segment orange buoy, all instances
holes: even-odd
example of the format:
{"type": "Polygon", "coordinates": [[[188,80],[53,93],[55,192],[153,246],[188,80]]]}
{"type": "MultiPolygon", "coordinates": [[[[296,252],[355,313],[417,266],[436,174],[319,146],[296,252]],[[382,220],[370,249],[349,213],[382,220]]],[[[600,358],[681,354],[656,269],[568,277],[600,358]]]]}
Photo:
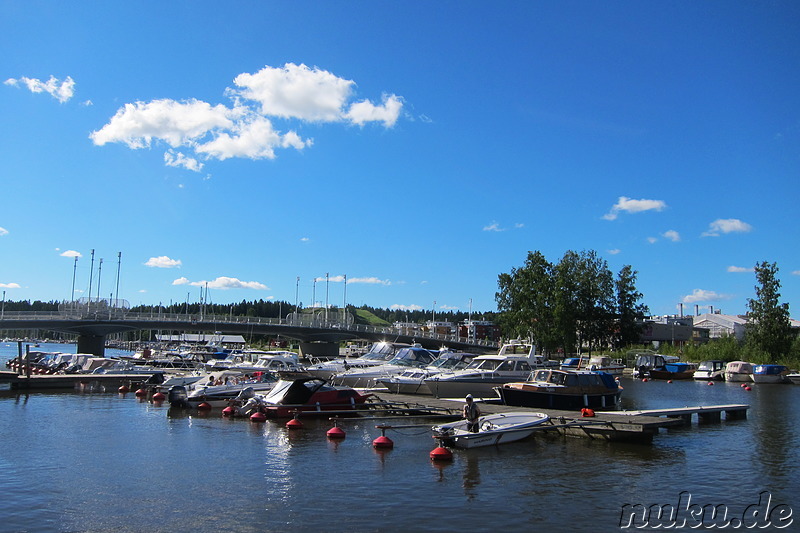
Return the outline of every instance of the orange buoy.
{"type": "Polygon", "coordinates": [[[212,409],[212,405],[206,402],[201,402],[197,407],[198,410],[208,410],[212,409]]]}
{"type": "Polygon", "coordinates": [[[453,456],[452,452],[449,449],[442,446],[438,446],[430,452],[430,459],[433,461],[448,461],[452,460],[453,456]]]}
{"type": "Polygon", "coordinates": [[[228,406],[222,410],[222,415],[225,416],[234,416],[235,412],[235,408],[232,406],[228,406]]]}
{"type": "Polygon", "coordinates": [[[593,417],[595,416],[595,412],[590,408],[582,408],[581,411],[581,416],[584,417],[593,417]]]}
{"type": "Polygon", "coordinates": [[[152,400],[155,402],[163,402],[166,397],[163,393],[159,392],[158,392],[152,396],[152,400]]]}
{"type": "Polygon", "coordinates": [[[145,389],[141,388],[137,390],[136,389],[135,396],[139,397],[143,397],[146,396],[147,392],[145,389]]]}
{"type": "Polygon", "coordinates": [[[267,418],[265,414],[261,412],[256,412],[250,416],[250,421],[255,422],[264,422],[268,419],[267,418]]]}
{"type": "Polygon", "coordinates": [[[123,385],[118,388],[118,392],[121,393],[126,393],[130,391],[130,390],[127,386],[123,385]]]}

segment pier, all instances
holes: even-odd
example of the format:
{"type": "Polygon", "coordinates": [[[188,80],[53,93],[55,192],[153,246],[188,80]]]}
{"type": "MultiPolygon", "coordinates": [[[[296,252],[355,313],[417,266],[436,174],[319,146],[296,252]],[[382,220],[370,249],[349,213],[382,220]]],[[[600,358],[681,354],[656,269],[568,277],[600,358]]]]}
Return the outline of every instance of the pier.
{"type": "Polygon", "coordinates": [[[2,371],[0,375],[0,383],[9,383],[12,390],[21,390],[32,391],[62,389],[91,389],[95,390],[103,386],[107,390],[113,390],[124,385],[130,388],[144,384],[153,374],[62,374],[40,375],[21,375],[14,372],[2,371]]]}

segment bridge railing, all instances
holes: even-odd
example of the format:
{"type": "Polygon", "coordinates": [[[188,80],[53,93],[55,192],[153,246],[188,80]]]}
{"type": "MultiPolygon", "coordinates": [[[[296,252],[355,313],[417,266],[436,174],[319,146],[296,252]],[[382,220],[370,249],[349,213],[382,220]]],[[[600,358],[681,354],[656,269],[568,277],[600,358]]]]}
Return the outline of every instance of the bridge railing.
{"type": "Polygon", "coordinates": [[[493,349],[499,345],[495,342],[483,339],[471,339],[454,335],[446,335],[420,331],[409,331],[391,326],[377,326],[349,323],[330,319],[326,320],[321,315],[303,316],[292,316],[288,318],[274,318],[205,314],[185,314],[165,313],[157,311],[135,313],[118,309],[107,309],[102,312],[92,310],[83,312],[73,311],[44,312],[40,311],[5,312],[1,318],[5,320],[24,320],[28,321],[45,320],[121,320],[137,322],[171,322],[183,324],[212,325],[222,326],[227,324],[277,326],[328,329],[347,333],[395,336],[400,335],[422,339],[439,341],[444,345],[448,343],[461,343],[493,349]]]}

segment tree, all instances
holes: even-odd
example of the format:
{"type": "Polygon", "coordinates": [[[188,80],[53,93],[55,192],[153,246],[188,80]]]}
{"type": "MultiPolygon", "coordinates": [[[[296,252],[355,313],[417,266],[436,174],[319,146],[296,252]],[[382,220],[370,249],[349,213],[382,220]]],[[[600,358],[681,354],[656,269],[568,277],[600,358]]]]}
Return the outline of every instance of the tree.
{"type": "Polygon", "coordinates": [[[776,362],[779,358],[789,354],[793,340],[793,334],[789,317],[789,303],[779,303],[781,284],[777,277],[778,268],[776,264],[764,261],[755,265],[756,279],[758,283],[755,287],[756,299],[748,299],[748,323],[746,327],[746,344],[748,348],[762,353],[771,362],[776,362]]]}
{"type": "Polygon", "coordinates": [[[638,302],[644,296],[637,290],[635,285],[637,273],[630,265],[625,265],[619,272],[615,281],[616,297],[616,307],[618,323],[618,327],[615,337],[615,347],[619,349],[625,346],[638,343],[640,338],[642,326],[642,319],[649,314],[649,308],[645,305],[638,302]]]}

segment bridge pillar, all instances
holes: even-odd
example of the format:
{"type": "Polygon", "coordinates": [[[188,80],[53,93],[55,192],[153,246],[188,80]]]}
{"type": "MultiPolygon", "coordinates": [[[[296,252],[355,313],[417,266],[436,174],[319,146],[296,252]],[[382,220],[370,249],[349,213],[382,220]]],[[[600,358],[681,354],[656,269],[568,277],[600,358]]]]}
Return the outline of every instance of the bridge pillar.
{"type": "Polygon", "coordinates": [[[105,341],[105,336],[101,335],[94,335],[82,334],[78,336],[77,353],[85,353],[92,354],[98,357],[104,357],[105,341]]]}
{"type": "Polygon", "coordinates": [[[311,357],[318,358],[335,358],[339,357],[339,342],[299,342],[300,356],[303,358],[311,357]]]}

